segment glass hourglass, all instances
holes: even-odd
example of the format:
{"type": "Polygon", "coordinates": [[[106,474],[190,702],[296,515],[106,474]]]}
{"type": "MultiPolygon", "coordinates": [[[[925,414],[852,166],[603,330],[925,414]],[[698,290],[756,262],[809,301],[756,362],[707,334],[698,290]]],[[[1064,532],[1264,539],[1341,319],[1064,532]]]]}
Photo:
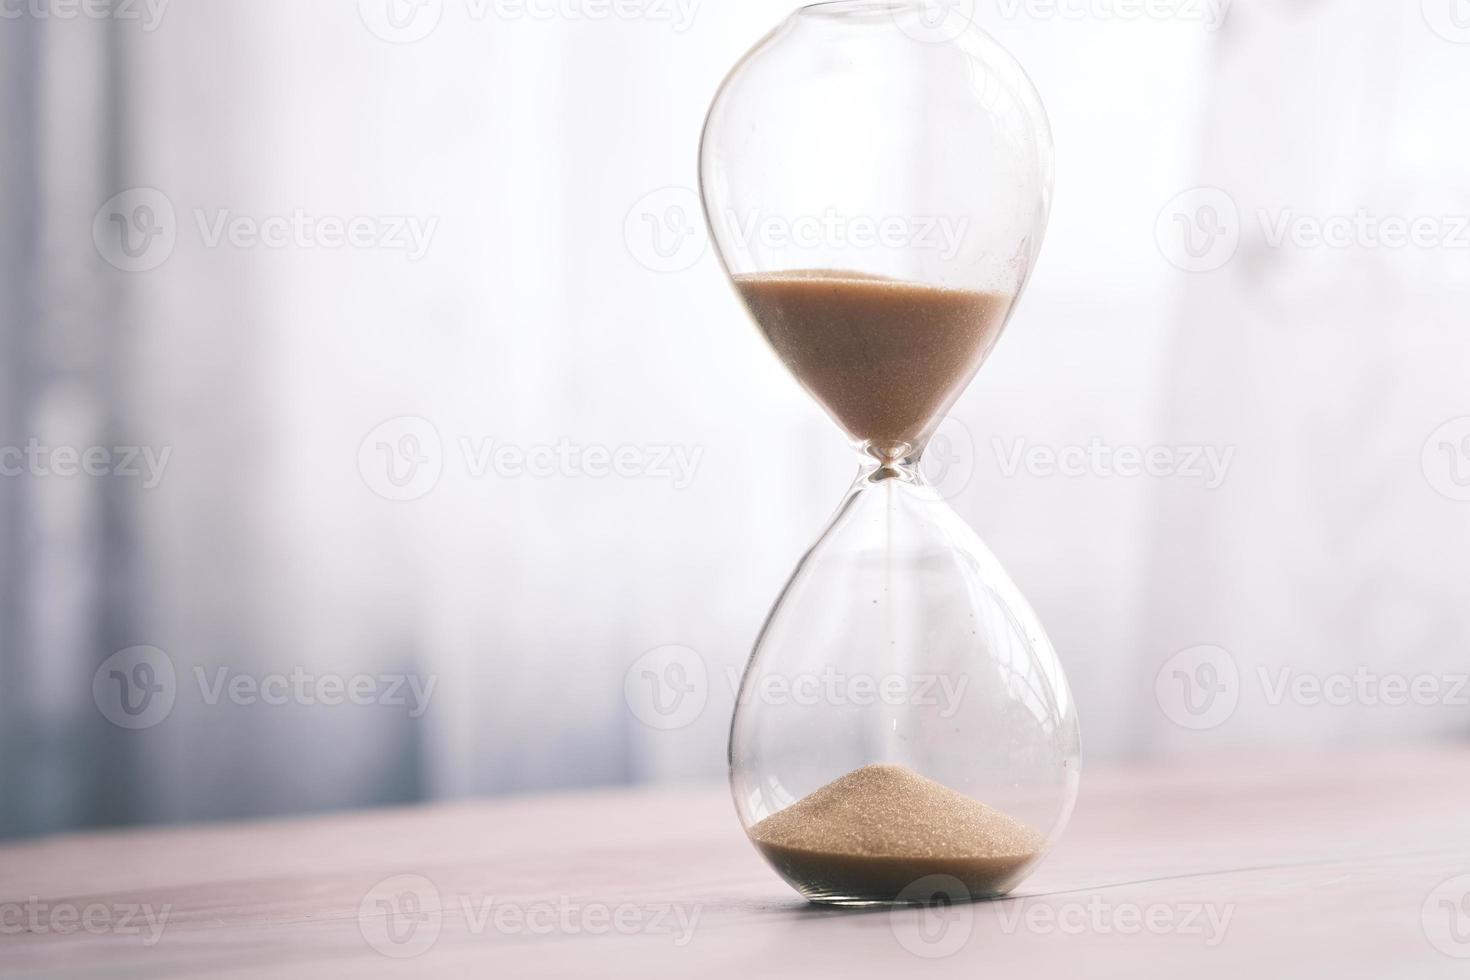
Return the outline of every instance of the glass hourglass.
{"type": "Polygon", "coordinates": [[[715,247],[748,311],[778,356],[848,436],[860,455],[859,473],[826,531],[800,562],[766,621],[742,678],[729,740],[730,781],[738,816],[753,843],[777,872],[811,901],[847,905],[885,904],[1006,894],[1031,871],[1069,818],[1080,776],[1076,713],[1060,664],[1034,613],[985,545],[920,473],[920,458],[935,429],[992,349],[1016,304],[1039,249],[1048,214],[1052,165],[1049,129],[1039,97],[1016,61],[978,27],[921,1],[841,0],[798,9],[737,63],[712,101],[700,146],[700,191],[715,247]]]}

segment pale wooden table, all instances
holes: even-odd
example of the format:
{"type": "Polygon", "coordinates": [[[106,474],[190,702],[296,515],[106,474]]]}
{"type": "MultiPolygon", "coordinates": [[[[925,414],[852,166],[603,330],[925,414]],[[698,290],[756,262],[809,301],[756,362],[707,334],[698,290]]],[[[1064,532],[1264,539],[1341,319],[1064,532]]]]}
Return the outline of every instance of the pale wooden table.
{"type": "Polygon", "coordinates": [[[934,976],[986,977],[1391,978],[1470,976],[1470,876],[1470,826],[1470,748],[1280,760],[1270,752],[1226,766],[1085,772],[1081,803],[1065,840],[1012,900],[932,910],[841,912],[807,906],[764,866],[738,829],[725,789],[599,792],[264,822],[77,835],[0,846],[0,974],[29,976],[246,976],[721,977],[934,976]],[[145,915],[168,911],[156,943],[145,915]]]}

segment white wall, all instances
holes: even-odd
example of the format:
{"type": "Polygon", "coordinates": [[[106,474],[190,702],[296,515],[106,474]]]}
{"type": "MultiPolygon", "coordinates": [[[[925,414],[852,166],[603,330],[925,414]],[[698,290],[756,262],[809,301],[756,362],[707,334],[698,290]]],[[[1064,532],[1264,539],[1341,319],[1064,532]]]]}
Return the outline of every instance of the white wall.
{"type": "MultiPolygon", "coordinates": [[[[689,202],[703,110],[724,72],[788,7],[768,0],[702,0],[689,23],[477,18],[467,0],[444,0],[438,28],[414,44],[389,44],[367,29],[356,3],[171,4],[155,31],[115,24],[120,138],[109,192],[144,184],[166,193],[177,213],[178,245],[162,267],[128,276],[98,261],[85,237],[70,243],[96,280],[125,294],[129,341],[116,373],[116,428],[175,453],[161,486],[132,496],[131,640],[164,648],[180,670],[180,699],[166,723],[127,737],[139,798],[121,818],[179,818],[622,781],[720,777],[731,699],[724,672],[741,664],[771,600],[851,479],[843,441],[761,345],[707,251],[686,270],[659,273],[640,263],[639,201],[689,202]],[[242,672],[406,672],[438,678],[430,709],[416,721],[397,708],[204,704],[193,669],[242,672]],[[436,223],[427,251],[210,246],[197,222],[231,214],[405,215],[436,223]],[[695,480],[474,476],[460,445],[671,445],[699,455],[695,480]],[[693,647],[714,677],[704,714],[676,733],[649,730],[624,705],[623,672],[643,652],[670,643],[693,647]],[[359,446],[377,424],[406,415],[428,419],[443,442],[438,485],[412,502],[385,501],[359,465],[359,446]]],[[[1292,9],[1240,0],[1219,32],[1191,19],[1063,18],[997,1],[980,3],[982,22],[1027,65],[1050,111],[1059,156],[1054,216],[1040,265],[1006,339],[952,415],[968,483],[955,501],[1033,600],[1070,672],[1092,761],[1220,747],[1464,733],[1464,711],[1263,706],[1252,673],[1262,664],[1309,670],[1465,671],[1465,507],[1442,496],[1420,470],[1420,447],[1439,423],[1470,412],[1463,381],[1464,250],[1269,249],[1250,224],[1252,207],[1280,204],[1315,213],[1365,205],[1407,213],[1470,214],[1462,165],[1469,48],[1436,36],[1418,10],[1292,9]],[[1006,475],[998,447],[1086,445],[1095,437],[1108,445],[1234,447],[1225,485],[1205,492],[1192,478],[1006,475]],[[1165,202],[1199,183],[1224,186],[1244,211],[1241,252],[1220,271],[1192,275],[1169,264],[1154,229],[1165,202]],[[1176,650],[1208,642],[1228,648],[1242,672],[1238,712],[1203,735],[1173,725],[1154,699],[1155,674],[1176,650]]],[[[67,653],[84,705],[92,670],[112,648],[67,653]]],[[[79,116],[55,122],[78,148],[92,122],[79,116]]],[[[83,802],[59,806],[55,823],[92,820],[83,802]]],[[[4,651],[16,664],[48,655],[30,647],[4,651]]],[[[50,22],[51,37],[98,25],[50,22]]]]}

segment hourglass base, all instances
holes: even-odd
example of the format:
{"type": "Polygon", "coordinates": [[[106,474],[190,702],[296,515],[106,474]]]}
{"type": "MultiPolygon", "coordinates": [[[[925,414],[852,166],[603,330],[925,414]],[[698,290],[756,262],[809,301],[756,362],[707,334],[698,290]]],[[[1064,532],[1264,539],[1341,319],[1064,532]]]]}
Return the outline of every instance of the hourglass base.
{"type": "Polygon", "coordinates": [[[769,863],[809,901],[820,904],[853,907],[930,904],[941,897],[951,902],[975,901],[1003,897],[1025,877],[1040,855],[961,858],[886,857],[827,853],[753,841],[769,863]]]}

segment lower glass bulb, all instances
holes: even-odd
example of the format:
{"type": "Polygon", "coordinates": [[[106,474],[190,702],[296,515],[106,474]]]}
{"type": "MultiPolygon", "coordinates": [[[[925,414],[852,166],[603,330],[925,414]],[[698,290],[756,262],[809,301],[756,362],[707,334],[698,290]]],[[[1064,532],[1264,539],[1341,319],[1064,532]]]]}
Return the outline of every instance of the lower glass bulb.
{"type": "Polygon", "coordinates": [[[916,886],[929,898],[936,875],[950,897],[987,898],[1006,894],[1031,871],[1069,818],[1079,783],[1079,736],[1076,715],[1062,669],[1037,619],[990,552],[911,464],[867,466],[825,533],[801,562],[767,620],[741,682],[730,740],[730,781],[739,817],[752,841],[776,871],[811,901],[856,905],[904,901],[916,886]]]}

